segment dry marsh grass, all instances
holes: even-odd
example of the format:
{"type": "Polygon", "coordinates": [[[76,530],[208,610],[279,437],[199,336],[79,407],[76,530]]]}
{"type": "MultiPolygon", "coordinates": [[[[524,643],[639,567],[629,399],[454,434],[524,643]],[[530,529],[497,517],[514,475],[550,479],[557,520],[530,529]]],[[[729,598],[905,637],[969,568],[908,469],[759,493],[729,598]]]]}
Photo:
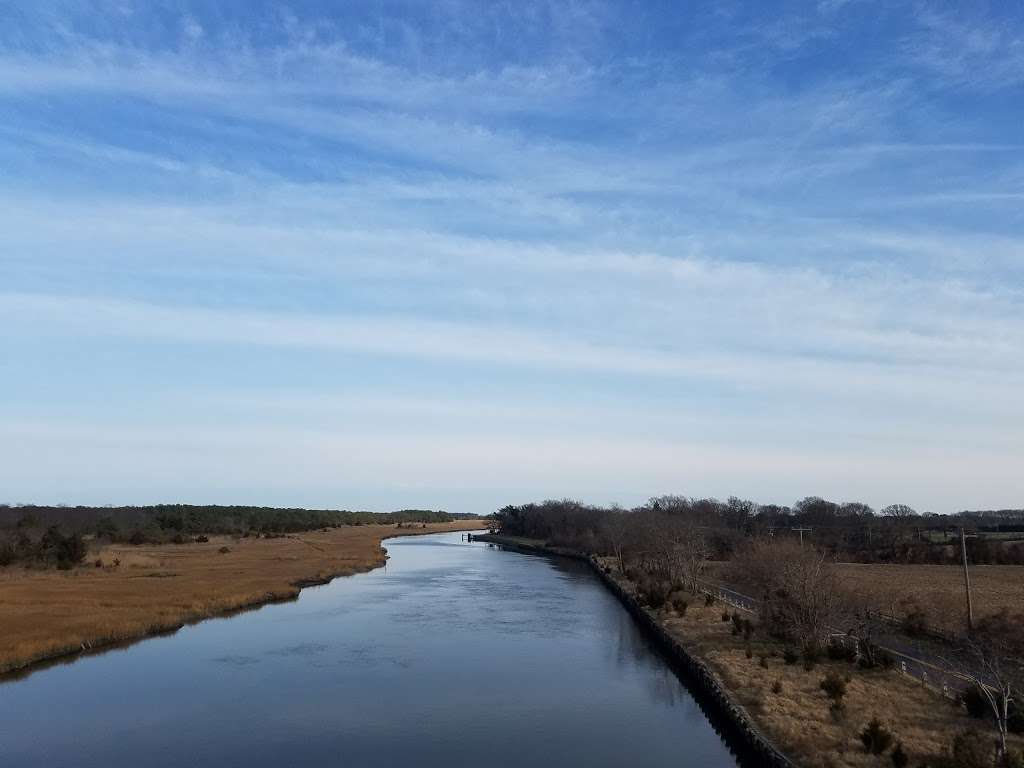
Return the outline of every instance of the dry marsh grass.
{"type": "Polygon", "coordinates": [[[41,660],[92,647],[98,647],[174,629],[183,624],[238,609],[297,596],[301,585],[373,569],[386,561],[381,542],[384,537],[481,528],[479,521],[457,521],[413,529],[384,525],[355,526],[303,533],[272,539],[213,537],[205,544],[141,546],[111,545],[90,554],[85,564],[70,571],[34,571],[11,567],[0,569],[0,672],[13,670],[41,660]],[[105,566],[98,569],[93,563],[98,557],[105,566]]]}
{"type": "MultiPolygon", "coordinates": [[[[751,642],[752,658],[747,658],[745,640],[731,634],[731,624],[722,622],[723,604],[705,606],[700,599],[692,599],[684,617],[668,613],[664,623],[685,646],[711,664],[737,702],[744,706],[769,738],[800,765],[815,768],[865,768],[889,763],[888,757],[879,758],[865,753],[858,735],[871,718],[877,716],[901,743],[913,766],[945,754],[955,732],[978,725],[960,707],[894,671],[860,670],[845,662],[821,661],[809,672],[798,662],[787,666],[782,657],[783,645],[758,635],[751,642]],[[830,671],[849,677],[843,716],[838,720],[829,713],[829,701],[819,684],[830,671]],[[761,654],[770,654],[765,668],[760,661],[761,654]],[[781,683],[781,692],[772,692],[775,682],[781,683]]],[[[1014,749],[1024,748],[1024,739],[1014,737],[1014,749]]]]}

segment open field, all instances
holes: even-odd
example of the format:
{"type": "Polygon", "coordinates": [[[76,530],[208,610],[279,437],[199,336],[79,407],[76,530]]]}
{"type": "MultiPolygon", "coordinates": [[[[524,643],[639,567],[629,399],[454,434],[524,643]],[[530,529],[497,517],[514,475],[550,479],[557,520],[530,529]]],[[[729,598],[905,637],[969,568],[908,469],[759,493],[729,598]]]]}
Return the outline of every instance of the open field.
{"type": "MultiPolygon", "coordinates": [[[[985,727],[981,721],[971,719],[960,706],[894,670],[863,670],[847,662],[822,660],[808,672],[801,662],[786,664],[783,658],[784,644],[757,631],[748,644],[741,635],[732,635],[732,622],[722,622],[723,611],[734,611],[720,602],[707,606],[702,595],[687,594],[688,606],[683,616],[668,607],[657,612],[661,621],[689,652],[706,660],[724,682],[733,700],[743,706],[772,742],[800,765],[815,768],[866,768],[890,763],[888,756],[876,757],[865,752],[858,735],[872,718],[877,717],[901,744],[910,758],[910,765],[917,766],[947,754],[953,735],[966,729],[985,727]],[[834,717],[829,710],[829,700],[819,684],[831,671],[848,680],[842,716],[834,717]]],[[[1010,736],[1010,750],[1024,749],[1024,737],[1010,736]]],[[[621,576],[615,578],[630,591],[633,584],[621,576]]]]}
{"type": "MultiPolygon", "coordinates": [[[[965,591],[962,567],[953,565],[840,563],[836,566],[842,587],[850,593],[864,600],[876,610],[897,617],[902,617],[914,602],[925,610],[930,626],[952,633],[962,633],[966,627],[965,591]]],[[[970,571],[975,619],[995,613],[1004,607],[1018,613],[1024,605],[1024,566],[1008,565],[971,565],[970,571]]],[[[710,564],[707,575],[709,579],[725,583],[746,594],[757,597],[757,587],[735,582],[731,577],[728,562],[719,561],[710,564]]]]}
{"type": "MultiPolygon", "coordinates": [[[[843,563],[838,566],[843,586],[875,604],[878,610],[898,616],[905,613],[906,600],[914,599],[926,611],[931,625],[951,632],[962,632],[966,625],[965,593],[962,569],[958,566],[938,565],[888,565],[843,563]]],[[[1024,604],[1024,567],[1003,565],[979,565],[970,567],[974,611],[976,619],[996,612],[1005,606],[1017,613],[1024,604]]]]}
{"type": "Polygon", "coordinates": [[[90,554],[86,564],[69,571],[35,571],[12,567],[0,570],[0,672],[16,669],[43,659],[170,630],[188,622],[271,601],[294,598],[304,584],[319,583],[334,577],[370,570],[386,561],[380,540],[390,536],[479,529],[481,522],[463,520],[411,528],[380,525],[353,526],[301,533],[273,539],[214,537],[204,544],[142,546],[110,545],[90,554]],[[98,557],[105,565],[100,569],[92,564],[98,557]]]}
{"type": "MultiPolygon", "coordinates": [[[[857,736],[870,719],[877,716],[902,744],[913,766],[945,753],[954,733],[981,724],[967,716],[962,708],[894,671],[860,670],[848,663],[823,661],[807,672],[800,662],[788,666],[782,658],[783,645],[758,634],[751,642],[752,658],[748,659],[743,638],[731,635],[731,624],[720,621],[724,605],[705,606],[702,598],[693,598],[684,617],[665,611],[665,624],[686,646],[710,662],[738,703],[744,706],[772,741],[801,765],[826,768],[879,766],[883,761],[865,752],[857,736]],[[843,717],[837,720],[829,713],[829,700],[818,685],[830,670],[849,678],[843,717]],[[758,656],[773,653],[764,668],[758,656]],[[771,689],[777,680],[782,685],[779,694],[771,689]]],[[[1012,737],[1013,749],[1024,748],[1024,738],[1012,737]]]]}

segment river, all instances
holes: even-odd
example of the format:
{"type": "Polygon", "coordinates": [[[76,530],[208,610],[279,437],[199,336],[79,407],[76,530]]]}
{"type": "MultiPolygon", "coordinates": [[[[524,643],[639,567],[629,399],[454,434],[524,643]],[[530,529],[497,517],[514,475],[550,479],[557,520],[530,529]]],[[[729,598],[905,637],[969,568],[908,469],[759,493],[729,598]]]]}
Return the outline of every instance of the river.
{"type": "Polygon", "coordinates": [[[451,767],[456,766],[735,766],[737,762],[696,703],[618,603],[585,566],[574,561],[508,552],[479,542],[465,543],[457,533],[393,539],[384,542],[391,557],[385,568],[303,590],[298,600],[190,626],[176,633],[38,671],[25,678],[0,684],[0,764],[6,768],[46,766],[50,768],[223,766],[451,767]]]}

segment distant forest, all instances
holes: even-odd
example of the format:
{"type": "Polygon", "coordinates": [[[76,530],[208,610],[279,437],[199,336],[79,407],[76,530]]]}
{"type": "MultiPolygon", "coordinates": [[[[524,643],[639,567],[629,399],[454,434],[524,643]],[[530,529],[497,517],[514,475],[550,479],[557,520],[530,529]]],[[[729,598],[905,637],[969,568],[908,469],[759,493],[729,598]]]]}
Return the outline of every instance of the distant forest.
{"type": "Polygon", "coordinates": [[[383,513],[379,512],[268,507],[170,504],[112,507],[17,505],[0,504],[0,566],[21,562],[68,567],[82,561],[86,553],[85,537],[130,544],[163,543],[183,544],[203,540],[209,535],[265,536],[269,537],[310,530],[356,525],[443,522],[475,517],[438,510],[406,509],[383,513]]]}
{"type": "Polygon", "coordinates": [[[442,510],[404,509],[391,512],[380,512],[273,507],[169,504],[142,506],[76,506],[10,505],[0,504],[0,528],[46,528],[57,525],[66,533],[109,535],[113,532],[152,531],[169,531],[194,534],[284,533],[347,525],[388,524],[411,522],[442,522],[475,517],[471,515],[449,513],[442,510]]]}

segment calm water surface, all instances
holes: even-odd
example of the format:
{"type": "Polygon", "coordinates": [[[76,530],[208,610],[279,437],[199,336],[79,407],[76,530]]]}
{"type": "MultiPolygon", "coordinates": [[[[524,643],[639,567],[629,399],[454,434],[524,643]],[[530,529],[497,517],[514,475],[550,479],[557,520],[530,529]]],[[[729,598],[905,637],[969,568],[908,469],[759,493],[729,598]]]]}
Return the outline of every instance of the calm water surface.
{"type": "Polygon", "coordinates": [[[737,763],[683,686],[650,647],[619,604],[581,563],[502,551],[481,543],[461,543],[459,533],[388,540],[388,568],[304,590],[296,601],[189,627],[175,634],[37,672],[26,679],[0,684],[0,765],[5,767],[174,766],[548,766],[733,766],[737,763]]]}

